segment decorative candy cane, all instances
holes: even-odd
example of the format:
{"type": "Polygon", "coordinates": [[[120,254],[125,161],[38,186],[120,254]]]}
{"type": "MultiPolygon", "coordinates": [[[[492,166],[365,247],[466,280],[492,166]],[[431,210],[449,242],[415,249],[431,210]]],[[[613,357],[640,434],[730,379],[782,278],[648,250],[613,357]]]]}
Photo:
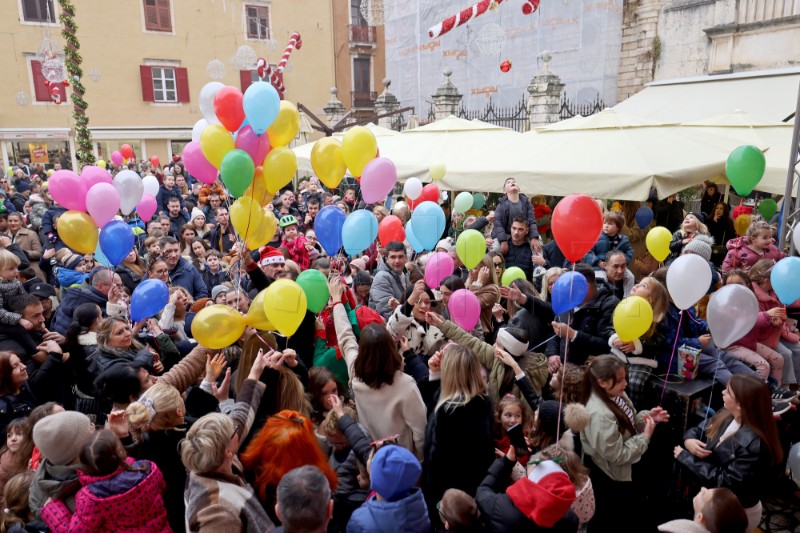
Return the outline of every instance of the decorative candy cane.
{"type": "Polygon", "coordinates": [[[277,72],[283,72],[291,54],[294,49],[301,49],[302,45],[302,40],[300,35],[298,32],[294,32],[291,36],[288,44],[283,54],[282,58],[277,67],[277,72]]]}
{"type": "Polygon", "coordinates": [[[273,69],[271,65],[267,65],[265,69],[265,77],[269,77],[270,82],[273,86],[281,95],[285,92],[285,88],[282,82],[277,69],[273,69]]]}
{"type": "Polygon", "coordinates": [[[489,9],[502,3],[505,0],[482,0],[468,8],[463,10],[457,14],[450,17],[430,28],[428,32],[430,38],[436,38],[449,32],[454,28],[462,25],[470,20],[483,14],[489,9]]]}

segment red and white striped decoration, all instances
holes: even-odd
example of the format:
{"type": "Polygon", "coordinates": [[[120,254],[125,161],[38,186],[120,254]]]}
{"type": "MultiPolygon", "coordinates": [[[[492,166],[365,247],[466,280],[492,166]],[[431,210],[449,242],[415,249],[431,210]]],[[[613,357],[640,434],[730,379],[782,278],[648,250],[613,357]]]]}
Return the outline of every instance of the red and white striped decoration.
{"type": "Polygon", "coordinates": [[[272,85],[281,95],[285,92],[285,88],[282,82],[277,69],[273,69],[271,65],[267,65],[265,68],[265,77],[268,77],[272,85]]]}
{"type": "Polygon", "coordinates": [[[282,72],[284,69],[288,61],[290,56],[294,49],[300,49],[302,46],[302,40],[300,35],[298,32],[294,32],[291,37],[287,46],[283,54],[282,58],[277,67],[277,72],[282,72]]]}
{"type": "Polygon", "coordinates": [[[430,38],[436,38],[447,33],[453,29],[466,23],[470,20],[483,14],[492,7],[498,5],[505,0],[481,0],[481,1],[442,21],[429,29],[428,32],[430,38]]]}

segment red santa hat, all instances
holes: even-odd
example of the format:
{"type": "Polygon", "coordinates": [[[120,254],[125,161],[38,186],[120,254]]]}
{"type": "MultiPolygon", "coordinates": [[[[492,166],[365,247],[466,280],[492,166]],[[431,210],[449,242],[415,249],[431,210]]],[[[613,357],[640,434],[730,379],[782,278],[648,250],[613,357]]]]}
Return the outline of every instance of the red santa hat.
{"type": "Polygon", "coordinates": [[[547,528],[551,528],[565,515],[576,498],[576,491],[567,474],[556,462],[548,460],[540,463],[533,468],[526,478],[522,478],[509,487],[506,492],[514,505],[526,516],[538,525],[547,528]]]}
{"type": "Polygon", "coordinates": [[[268,246],[261,249],[259,265],[262,266],[276,264],[281,264],[285,263],[285,258],[281,252],[275,248],[268,246]]]}

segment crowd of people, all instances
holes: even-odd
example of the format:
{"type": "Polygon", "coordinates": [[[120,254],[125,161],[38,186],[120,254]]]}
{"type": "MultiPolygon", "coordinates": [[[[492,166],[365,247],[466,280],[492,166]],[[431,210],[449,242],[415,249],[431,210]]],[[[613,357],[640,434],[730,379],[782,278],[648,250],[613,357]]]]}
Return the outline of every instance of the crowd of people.
{"type": "Polygon", "coordinates": [[[603,214],[602,232],[588,255],[573,265],[550,235],[549,218],[559,198],[527,197],[511,177],[494,211],[451,213],[446,199],[447,226],[434,250],[416,254],[407,241],[375,242],[359,257],[329,256],[317,240],[314,221],[323,206],[336,205],[346,213],[369,208],[379,222],[392,213],[405,221],[411,215],[406,202],[365,205],[354,180],[329,191],[314,177],[279,192],[268,206],[280,222],[268,244],[249,251],[229,220],[230,198],[220,179],[211,186],[192,180],[177,157],[168,167],[132,166],[139,173],[159,178],[158,210],[151,220],[119,216],[134,228],[136,243],[122,263],[110,267],[71,249],[59,238],[58,221],[65,210],[49,197],[45,170],[24,165],[0,180],[0,410],[0,532],[77,531],[417,532],[440,531],[646,531],[751,532],[761,523],[763,498],[771,482],[784,474],[786,461],[800,480],[800,445],[789,450],[775,420],[798,404],[800,345],[794,307],[781,304],[770,285],[770,269],[786,254],[776,246],[773,225],[755,217],[743,237],[735,233],[729,207],[714,184],[707,183],[698,211],[687,212],[675,197],[647,200],[656,219],[644,229],[634,219],[640,202],[597,202],[603,214]],[[205,307],[221,303],[247,316],[257,296],[278,279],[294,279],[310,268],[325,274],[330,301],[318,314],[309,311],[292,337],[248,327],[238,341],[220,350],[207,349],[192,338],[192,320],[205,307]],[[672,300],[666,282],[670,262],[687,253],[701,256],[715,272],[709,294],[730,283],[752,290],[761,308],[756,325],[732,346],[716,346],[704,318],[705,300],[683,312],[672,300]],[[677,375],[675,346],[699,351],[699,379],[714,380],[723,391],[721,406],[706,396],[705,421],[674,443],[664,425],[681,427],[683,414],[663,409],[664,382],[677,375]],[[646,299],[653,310],[653,323],[640,339],[622,342],[612,322],[616,304],[630,295],[646,299]],[[157,315],[131,323],[130,295],[146,279],[158,279],[169,285],[169,301],[157,315]],[[558,315],[552,307],[555,283],[570,270],[586,280],[587,296],[573,309],[558,315]],[[676,465],[668,485],[688,495],[683,506],[647,499],[652,463],[676,465]],[[447,306],[454,292],[467,289],[480,301],[480,316],[471,332],[459,326],[447,306]],[[457,236],[468,228],[484,234],[488,252],[473,269],[459,260],[457,236]],[[674,232],[668,260],[661,266],[645,249],[646,232],[658,224],[674,232]],[[425,262],[437,251],[451,255],[455,270],[434,288],[425,283],[425,262]],[[518,266],[526,276],[503,286],[504,270],[518,266]]]}

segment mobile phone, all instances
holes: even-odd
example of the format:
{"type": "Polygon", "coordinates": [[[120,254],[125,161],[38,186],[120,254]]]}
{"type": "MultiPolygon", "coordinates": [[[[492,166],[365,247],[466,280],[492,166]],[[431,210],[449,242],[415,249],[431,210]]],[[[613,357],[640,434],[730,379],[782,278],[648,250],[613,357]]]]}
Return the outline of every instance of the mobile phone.
{"type": "Polygon", "coordinates": [[[507,431],[511,445],[513,446],[518,457],[525,455],[529,453],[521,424],[517,424],[509,428],[507,431]]]}

